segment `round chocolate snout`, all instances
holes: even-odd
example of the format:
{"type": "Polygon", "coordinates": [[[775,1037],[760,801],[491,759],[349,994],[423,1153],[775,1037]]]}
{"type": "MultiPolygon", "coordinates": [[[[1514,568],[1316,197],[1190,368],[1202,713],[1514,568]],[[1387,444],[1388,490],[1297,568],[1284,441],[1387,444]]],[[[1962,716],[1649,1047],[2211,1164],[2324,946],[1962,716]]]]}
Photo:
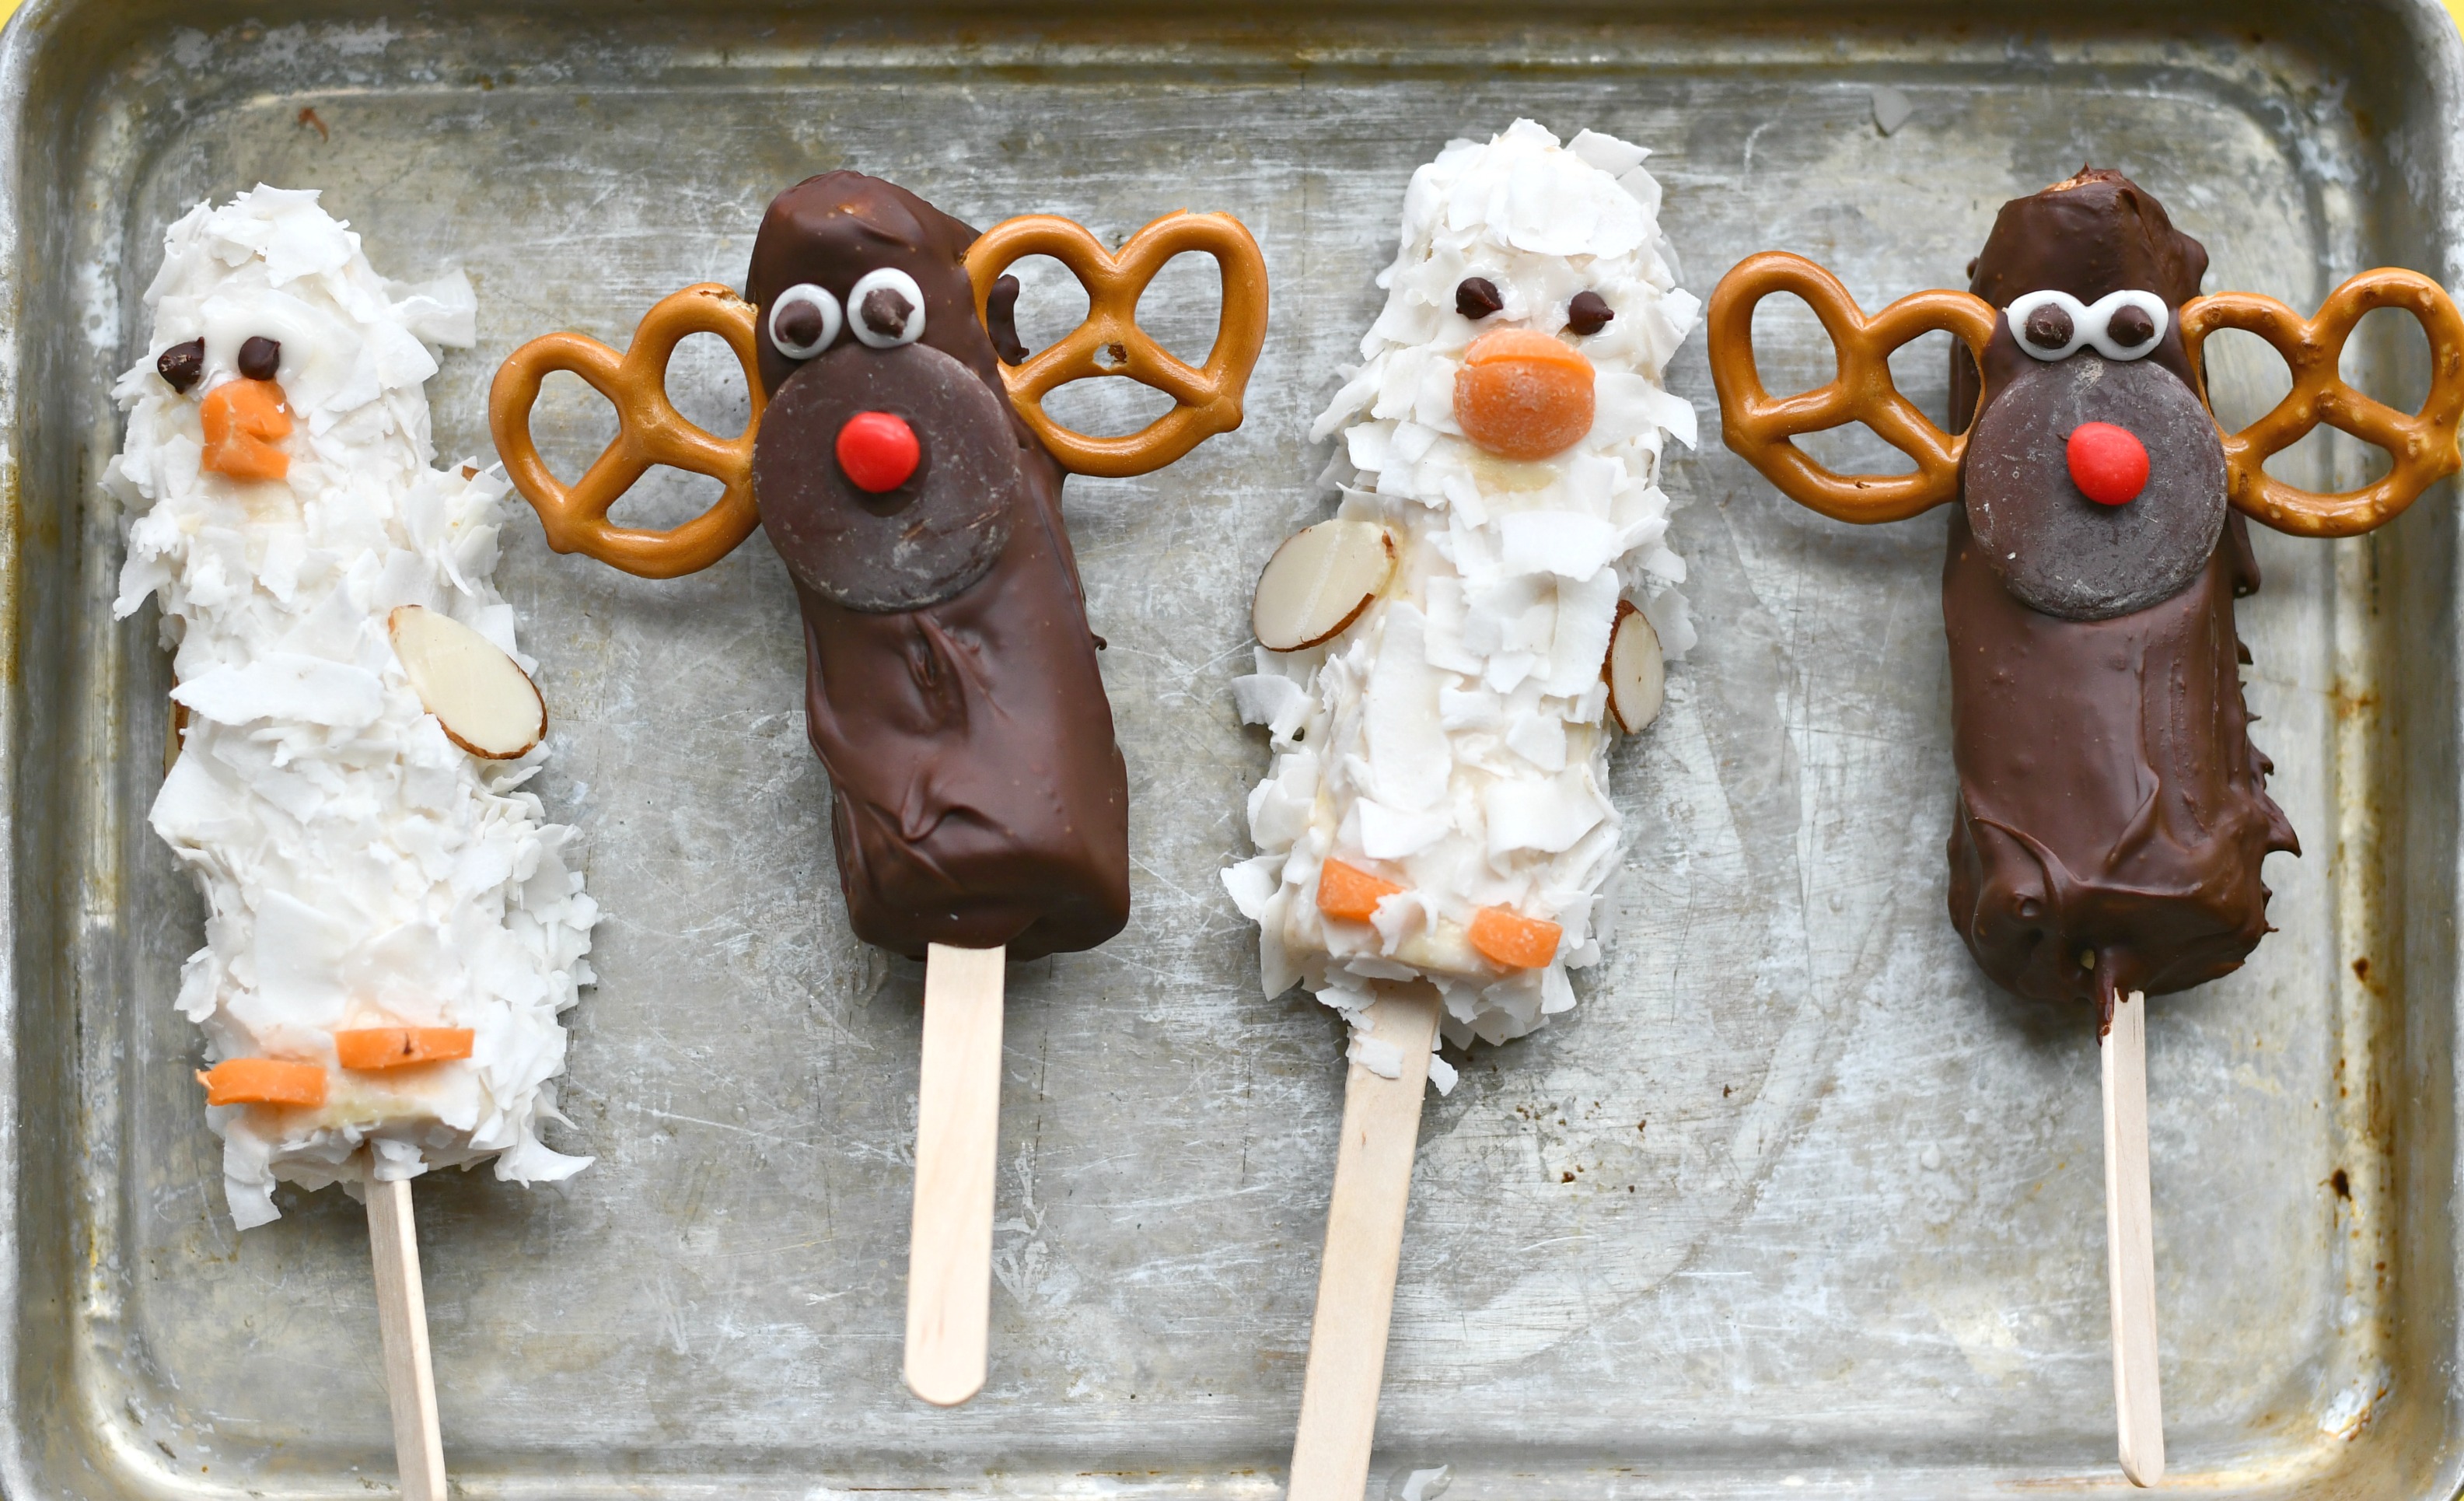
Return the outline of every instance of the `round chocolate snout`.
{"type": "Polygon", "coordinates": [[[955,597],[988,573],[1010,539],[1014,501],[1023,484],[1020,441],[1007,405],[974,369],[920,342],[877,350],[849,341],[803,364],[778,389],[762,415],[752,457],[755,498],[765,531],[799,584],[848,608],[876,614],[915,609],[955,597]]]}
{"type": "Polygon", "coordinates": [[[1966,510],[1982,552],[2012,594],[2035,610],[2071,620],[2102,620],[2145,608],[2178,593],[2203,569],[2221,534],[2227,512],[2225,457],[2213,419],[2185,381],[2155,360],[2115,361],[2082,350],[2056,363],[2031,363],[1991,393],[1971,432],[1961,475],[1966,510]]]}

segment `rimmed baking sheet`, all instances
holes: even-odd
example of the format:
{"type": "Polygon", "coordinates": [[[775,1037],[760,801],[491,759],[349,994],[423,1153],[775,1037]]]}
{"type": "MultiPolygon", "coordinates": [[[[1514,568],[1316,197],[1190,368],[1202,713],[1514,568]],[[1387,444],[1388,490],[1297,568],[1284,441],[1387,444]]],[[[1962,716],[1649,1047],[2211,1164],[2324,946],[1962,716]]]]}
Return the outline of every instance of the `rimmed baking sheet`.
{"type": "MultiPolygon", "coordinates": [[[[470,272],[481,336],[431,383],[441,457],[487,452],[483,394],[505,351],[557,327],[621,342],[657,296],[702,278],[738,283],[761,204],[809,171],[858,166],[975,221],[1058,210],[1114,238],[1174,207],[1232,210],[1266,248],[1274,311],[1244,429],[1146,480],[1070,483],[1067,500],[1133,787],[1133,919],[1111,945],[1011,971],[990,1386],[966,1409],[928,1411],[897,1380],[919,976],[848,936],[801,710],[802,655],[787,580],[760,539],[703,576],[653,585],[551,553],[522,514],[501,571],[555,713],[549,808],[583,826],[602,925],[556,1142],[600,1161],[560,1189],[448,1174],[418,1185],[440,1396],[455,1483],[476,1496],[1277,1494],[1298,1395],[1340,1088],[1335,1024],[1304,998],[1257,995],[1253,937],[1219,886],[1265,746],[1231,712],[1253,574],[1278,539],[1325,511],[1307,429],[1374,314],[1405,180],[1449,138],[1529,117],[1649,143],[1688,287],[1763,247],[1814,254],[1867,302],[1957,280],[2000,202],[2093,162],[2129,169],[2214,254],[2210,282],[2311,305],[2347,273],[2384,261],[2448,275],[2457,42],[2436,7],[2096,11],[1367,9],[1280,11],[530,7],[387,12],[38,0],[9,31],[6,319],[11,967],[5,1480],[11,1496],[360,1495],[393,1484],[362,1218],[341,1195],[284,1195],[281,1223],[235,1237],[189,1073],[200,1043],[169,1004],[200,911],[143,820],[161,768],[166,671],[145,616],[109,621],[118,535],[93,483],[119,434],[105,386],[136,353],[164,223],[258,181],[321,188],[388,276],[470,272]],[[1892,134],[1876,125],[1878,85],[1912,106],[1892,134]]],[[[1455,1498],[1868,1491],[1909,1496],[2114,1484],[2094,1045],[2085,1018],[2017,1005],[1980,978],[1943,918],[1948,713],[1936,593],[1943,519],[1858,531],[1797,511],[1721,449],[1699,340],[1673,371],[1706,432],[1667,473],[1703,640],[1656,728],[1614,758],[1630,839],[1616,939],[1573,1016],[1470,1064],[1425,1122],[1372,1491],[1446,1464],[1455,1498]]],[[[2454,508],[2445,488],[2378,539],[2331,545],[2261,537],[2266,589],[2241,607],[2251,702],[2306,854],[2270,861],[2277,932],[2242,974],[2153,1008],[2150,1069],[2164,1379],[2173,1474],[2222,1494],[2447,1494],[2453,1490],[2454,508]]],[[[2382,384],[2418,378],[2417,340],[2374,326],[2347,368],[2382,384]]],[[[2219,340],[2218,402],[2254,412],[2281,374],[2219,340]]],[[[1148,308],[1180,348],[1201,342],[1211,303],[1193,275],[1148,308]]],[[[1825,374],[1809,319],[1770,318],[1774,368],[1825,374]]],[[[742,409],[722,362],[679,367],[688,409],[742,409]]],[[[1934,349],[1902,360],[1911,393],[1938,411],[1945,383],[1934,349]]],[[[2362,454],[2315,443],[2294,477],[2361,474],[2362,454]]],[[[603,418],[560,397],[568,467],[603,418]]]]}

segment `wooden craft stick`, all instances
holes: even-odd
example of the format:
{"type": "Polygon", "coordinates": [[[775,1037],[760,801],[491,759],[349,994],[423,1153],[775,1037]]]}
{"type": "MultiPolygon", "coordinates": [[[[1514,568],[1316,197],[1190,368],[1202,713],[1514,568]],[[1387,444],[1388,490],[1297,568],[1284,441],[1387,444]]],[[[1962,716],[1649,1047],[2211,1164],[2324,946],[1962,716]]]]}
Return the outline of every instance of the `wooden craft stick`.
{"type": "Polygon", "coordinates": [[[1380,998],[1368,1010],[1375,1039],[1400,1050],[1399,1072],[1390,1079],[1354,1061],[1348,1071],[1345,1108],[1287,1494],[1288,1501],[1362,1501],[1370,1463],[1411,1177],[1440,1002],[1433,986],[1380,986],[1380,998]]]}
{"type": "Polygon", "coordinates": [[[998,1135],[1005,950],[965,949],[934,944],[927,955],[905,1348],[905,1379],[914,1396],[939,1406],[958,1405],[979,1393],[986,1379],[992,1226],[998,1135]]]}
{"type": "Polygon", "coordinates": [[[2120,1461],[2127,1478],[2137,1486],[2151,1487],[2163,1479],[2165,1458],[2154,1289],[2151,1199],[2147,1131],[2144,994],[2133,992],[2117,1004],[2112,1024],[2101,1044],[2112,1347],[2120,1461]]]}
{"type": "Polygon", "coordinates": [[[366,1202],[386,1381],[394,1433],[403,1501],[447,1501],[447,1488],[409,1181],[372,1181],[366,1184],[366,1202]]]}

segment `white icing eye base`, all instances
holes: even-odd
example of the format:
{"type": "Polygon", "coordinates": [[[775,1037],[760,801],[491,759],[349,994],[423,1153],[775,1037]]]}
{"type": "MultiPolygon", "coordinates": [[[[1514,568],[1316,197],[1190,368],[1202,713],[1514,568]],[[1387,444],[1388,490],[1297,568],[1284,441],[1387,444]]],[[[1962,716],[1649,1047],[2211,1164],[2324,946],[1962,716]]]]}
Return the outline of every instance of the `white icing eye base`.
{"type": "Polygon", "coordinates": [[[841,331],[844,321],[840,301],[827,289],[809,283],[800,283],[780,294],[770,306],[768,327],[772,343],[783,354],[799,361],[811,359],[832,345],[841,331]]]}
{"type": "Polygon", "coordinates": [[[926,322],[923,292],[911,275],[895,268],[882,266],[865,274],[851,288],[847,300],[848,322],[855,337],[869,348],[884,349],[913,342],[924,334],[926,322]]]}
{"type": "Polygon", "coordinates": [[[2023,294],[2010,302],[2005,313],[2015,342],[2030,356],[2048,363],[2063,360],[2083,347],[2092,347],[2108,360],[2130,361],[2143,358],[2160,345],[2169,325],[2169,310],[2162,298],[2153,292],[2136,290],[2115,291],[2089,306],[2065,291],[2044,290],[2023,294]],[[2113,338],[2112,320],[2127,308],[2144,314],[2150,330],[2143,341],[2127,345],[2113,338]],[[2066,341],[2057,345],[2039,344],[2030,338],[2029,324],[2039,313],[2057,312],[2057,327],[2066,322],[2069,330],[2066,341]]]}

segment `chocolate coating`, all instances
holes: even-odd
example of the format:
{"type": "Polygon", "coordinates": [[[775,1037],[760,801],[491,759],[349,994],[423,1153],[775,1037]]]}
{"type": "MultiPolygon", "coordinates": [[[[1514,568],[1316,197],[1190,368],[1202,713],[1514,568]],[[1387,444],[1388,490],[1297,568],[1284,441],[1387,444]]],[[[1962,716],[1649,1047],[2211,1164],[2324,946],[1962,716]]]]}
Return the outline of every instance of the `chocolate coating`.
{"type": "Polygon", "coordinates": [[[1030,352],[1019,337],[1016,326],[1016,307],[1023,288],[1017,276],[1005,274],[997,278],[986,299],[986,325],[998,357],[1006,365],[1017,366],[1024,364],[1030,352]]]}
{"type": "Polygon", "coordinates": [[[941,351],[916,343],[873,351],[850,339],[806,364],[786,382],[766,410],[754,446],[753,477],[763,527],[799,584],[854,611],[911,610],[952,598],[985,574],[1008,541],[1021,472],[1007,403],[966,367],[941,351]],[[854,486],[834,456],[838,434],[848,419],[865,411],[884,411],[904,419],[919,437],[924,454],[914,475],[895,489],[876,495],[854,486]]]}
{"type": "Polygon", "coordinates": [[[2073,621],[2104,619],[2146,608],[2186,587],[2214,551],[2227,514],[2225,455],[2213,421],[2189,388],[2171,373],[2145,362],[2113,362],[2085,350],[2018,374],[1980,412],[1966,453],[1962,476],[1967,514],[1983,555],[2020,602],[2073,621]],[[2122,505],[2100,505],[2079,492],[2068,470],[2069,434],[2089,421],[2125,428],[2149,453],[2149,482],[2137,497],[2122,505]]]}
{"type": "MultiPolygon", "coordinates": [[[[768,342],[768,302],[796,282],[814,281],[844,300],[863,273],[889,264],[912,275],[925,298],[926,330],[918,342],[889,350],[836,348],[814,364],[847,359],[885,363],[878,409],[917,396],[915,357],[937,351],[995,398],[1009,446],[1005,538],[983,574],[944,600],[908,609],[866,613],[798,581],[808,654],[808,737],[833,780],[833,835],[852,928],[865,940],[915,957],[933,942],[973,947],[1006,945],[1013,960],[1095,946],[1126,924],[1129,901],[1126,779],[1060,508],[1061,470],[1007,404],[990,334],[975,315],[962,257],[976,232],[894,185],[837,171],[802,182],[772,201],[756,241],[745,293],[756,305],[761,380],[773,398],[757,445],[776,454],[832,455],[837,426],[796,395],[800,365],[768,342]]],[[[947,458],[942,433],[920,429],[928,471],[891,497],[931,479],[947,458]]],[[[766,522],[785,507],[757,475],[756,497],[766,522]]]]}
{"type": "MultiPolygon", "coordinates": [[[[1993,981],[2029,999],[2095,1001],[2107,1020],[2121,993],[2179,991],[2236,969],[2268,930],[2261,862],[2272,851],[2299,852],[2292,827],[2263,789],[2271,764],[2249,741],[2232,603],[2260,583],[2240,517],[2227,516],[2214,545],[2186,586],[2155,606],[2096,621],[2065,620],[2031,607],[2008,588],[1969,529],[1975,494],[1950,524],[1943,606],[1951,656],[1957,812],[1948,844],[1950,917],[1972,954],[1993,981]]],[[[2085,169],[2076,178],[2005,206],[1972,272],[1972,291],[2000,308],[2024,292],[2057,288],[2090,303],[2115,290],[2152,290],[2174,308],[2196,295],[2208,262],[2203,247],[2172,228],[2160,204],[2119,173],[2085,169]]],[[[1953,352],[1951,420],[1963,427],[1983,381],[1982,437],[1995,406],[2041,364],[2020,349],[2004,319],[1978,370],[1962,348],[1953,352]]],[[[2175,318],[2145,359],[2116,367],[2167,374],[2193,389],[2175,318]]]]}
{"type": "Polygon", "coordinates": [[[2299,851],[2292,827],[2263,789],[2272,763],[2249,742],[2232,601],[2257,584],[2238,516],[2191,585],[2152,608],[2099,622],[2067,622],[2029,608],[2003,587],[1960,516],[1952,517],[1943,606],[1950,651],[1958,802],[1948,847],[1950,916],[1971,953],[1997,983],[2031,1000],[2097,1002],[2105,1017],[2121,993],[2185,990],[2236,969],[2268,930],[2261,863],[2269,851],[2299,851]]]}

